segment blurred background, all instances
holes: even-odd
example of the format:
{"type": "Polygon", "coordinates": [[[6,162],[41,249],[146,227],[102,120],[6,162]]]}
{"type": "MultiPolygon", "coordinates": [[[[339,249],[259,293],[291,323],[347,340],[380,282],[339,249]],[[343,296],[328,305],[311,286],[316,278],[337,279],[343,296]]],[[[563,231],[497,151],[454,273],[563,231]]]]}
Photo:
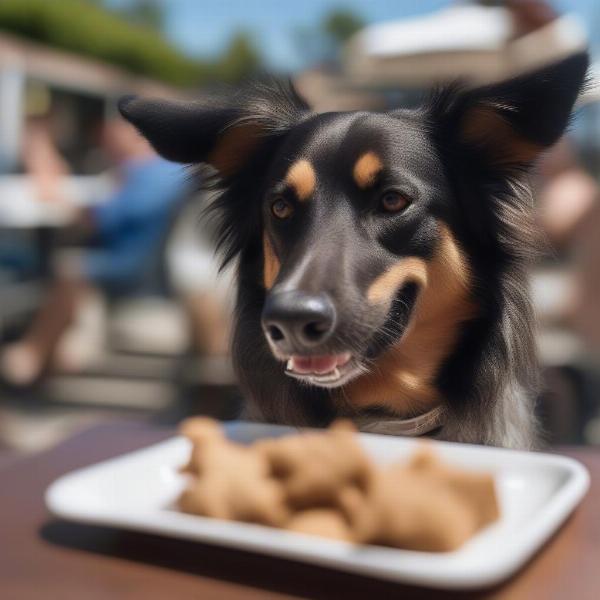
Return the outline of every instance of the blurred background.
{"type": "MultiPolygon", "coordinates": [[[[459,78],[474,84],[499,80],[562,57],[589,44],[594,58],[600,56],[600,4],[595,0],[452,1],[448,0],[307,0],[289,3],[265,0],[0,0],[0,454],[36,451],[87,425],[116,417],[170,424],[193,412],[233,419],[241,403],[227,353],[229,317],[233,293],[230,273],[217,278],[210,226],[199,219],[202,202],[183,170],[158,158],[117,115],[116,100],[127,92],[174,98],[195,97],[267,72],[290,77],[317,110],[382,109],[414,105],[433,84],[459,78]]],[[[547,244],[530,277],[540,322],[539,345],[545,384],[539,405],[549,442],[600,444],[600,97],[593,68],[591,85],[580,101],[571,131],[545,159],[535,177],[536,207],[547,244]]]]}

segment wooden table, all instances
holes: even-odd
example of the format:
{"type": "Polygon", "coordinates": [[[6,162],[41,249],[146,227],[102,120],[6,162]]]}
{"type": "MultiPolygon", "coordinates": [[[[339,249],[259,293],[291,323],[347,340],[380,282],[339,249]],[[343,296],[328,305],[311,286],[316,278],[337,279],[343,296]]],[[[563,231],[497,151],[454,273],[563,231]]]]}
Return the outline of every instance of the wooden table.
{"type": "Polygon", "coordinates": [[[81,433],[48,452],[0,464],[0,598],[8,600],[81,600],[134,598],[151,599],[271,598],[296,597],[380,600],[384,598],[479,598],[592,600],[600,597],[600,451],[593,449],[564,449],[564,453],[580,460],[588,466],[592,475],[592,487],[584,502],[542,552],[512,580],[492,590],[458,595],[398,585],[293,562],[156,536],[65,522],[49,517],[43,502],[43,492],[51,481],[70,470],[159,441],[171,435],[173,431],[134,423],[119,423],[98,426],[81,433]]]}

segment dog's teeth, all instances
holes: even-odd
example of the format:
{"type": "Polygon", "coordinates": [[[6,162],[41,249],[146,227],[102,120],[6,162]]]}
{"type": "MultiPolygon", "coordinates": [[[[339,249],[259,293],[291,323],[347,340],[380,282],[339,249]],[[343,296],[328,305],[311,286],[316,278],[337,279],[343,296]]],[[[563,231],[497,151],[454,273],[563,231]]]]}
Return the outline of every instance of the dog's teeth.
{"type": "Polygon", "coordinates": [[[330,372],[326,374],[315,376],[314,379],[321,382],[327,382],[336,381],[341,376],[337,367],[330,372]]]}
{"type": "Polygon", "coordinates": [[[290,357],[286,364],[285,374],[289,376],[297,379],[310,381],[316,384],[323,383],[329,383],[337,381],[340,377],[340,372],[337,366],[330,372],[321,374],[311,373],[299,373],[294,370],[294,361],[290,357]]]}

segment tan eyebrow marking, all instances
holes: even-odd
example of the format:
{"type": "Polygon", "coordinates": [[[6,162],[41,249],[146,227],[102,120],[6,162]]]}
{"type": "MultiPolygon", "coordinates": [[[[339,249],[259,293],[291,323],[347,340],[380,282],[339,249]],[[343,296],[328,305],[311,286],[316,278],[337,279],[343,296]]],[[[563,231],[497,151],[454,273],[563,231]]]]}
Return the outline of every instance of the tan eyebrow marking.
{"type": "Polygon", "coordinates": [[[286,174],[285,181],[294,189],[297,196],[300,201],[305,201],[313,194],[316,187],[316,174],[314,169],[310,162],[305,159],[301,159],[292,164],[286,174]]]}
{"type": "Polygon", "coordinates": [[[280,264],[279,260],[275,254],[274,250],[266,232],[263,232],[263,252],[264,256],[263,275],[263,283],[266,290],[270,289],[273,285],[276,279],[280,269],[280,264]]]}
{"type": "Polygon", "coordinates": [[[364,189],[374,184],[377,176],[383,168],[383,164],[378,155],[371,151],[369,151],[361,156],[355,163],[353,171],[353,177],[359,188],[364,189]]]}

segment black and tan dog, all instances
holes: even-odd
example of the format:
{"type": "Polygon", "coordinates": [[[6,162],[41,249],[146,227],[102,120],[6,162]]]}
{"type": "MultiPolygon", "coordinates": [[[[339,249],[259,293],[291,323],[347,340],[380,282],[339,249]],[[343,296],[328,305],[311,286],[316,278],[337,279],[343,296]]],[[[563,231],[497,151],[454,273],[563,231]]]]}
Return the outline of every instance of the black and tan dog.
{"type": "Polygon", "coordinates": [[[166,159],[192,164],[208,164],[214,168],[221,193],[214,206],[220,219],[220,243],[226,262],[239,258],[237,310],[233,350],[241,382],[256,413],[270,422],[321,425],[340,415],[352,416],[363,429],[410,434],[432,433],[443,439],[528,448],[535,441],[534,396],[537,377],[533,337],[533,323],[525,272],[534,238],[527,173],[541,153],[562,135],[585,78],[588,59],[584,53],[500,84],[468,90],[453,85],[437,93],[421,109],[384,112],[347,112],[315,114],[291,88],[282,85],[260,86],[227,99],[181,104],[148,99],[124,98],[120,109],[166,159]]]}

